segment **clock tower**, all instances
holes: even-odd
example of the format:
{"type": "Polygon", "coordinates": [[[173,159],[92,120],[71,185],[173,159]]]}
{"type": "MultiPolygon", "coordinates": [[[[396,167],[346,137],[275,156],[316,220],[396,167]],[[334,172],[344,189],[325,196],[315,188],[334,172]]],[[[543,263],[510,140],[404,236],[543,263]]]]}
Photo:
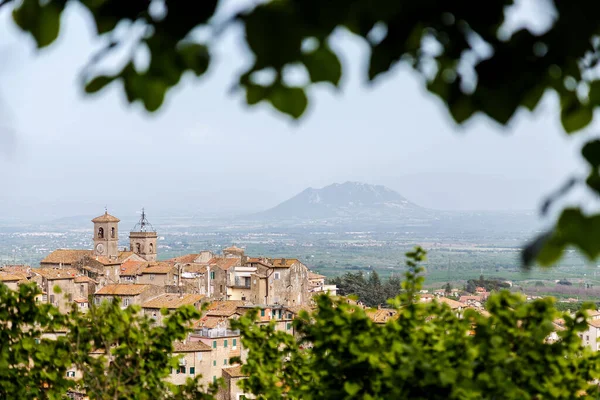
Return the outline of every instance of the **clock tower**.
{"type": "Polygon", "coordinates": [[[94,224],[94,251],[93,249],[94,256],[102,256],[110,258],[118,258],[118,227],[119,219],[109,214],[105,211],[103,215],[97,217],[92,220],[94,224]]]}

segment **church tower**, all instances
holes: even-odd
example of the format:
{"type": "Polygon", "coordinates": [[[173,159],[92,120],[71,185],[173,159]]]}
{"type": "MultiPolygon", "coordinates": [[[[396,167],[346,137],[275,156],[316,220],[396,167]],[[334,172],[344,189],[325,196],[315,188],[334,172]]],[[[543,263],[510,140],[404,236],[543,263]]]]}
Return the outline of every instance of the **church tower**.
{"type": "Polygon", "coordinates": [[[119,219],[109,214],[106,212],[102,215],[91,220],[94,224],[94,256],[104,256],[110,258],[118,258],[118,227],[119,219]]]}
{"type": "Polygon", "coordinates": [[[142,209],[141,217],[138,223],[134,227],[130,233],[129,237],[130,239],[130,250],[144,259],[149,262],[157,261],[157,248],[156,244],[157,240],[157,233],[153,227],[146,218],[144,209],[142,209]]]}

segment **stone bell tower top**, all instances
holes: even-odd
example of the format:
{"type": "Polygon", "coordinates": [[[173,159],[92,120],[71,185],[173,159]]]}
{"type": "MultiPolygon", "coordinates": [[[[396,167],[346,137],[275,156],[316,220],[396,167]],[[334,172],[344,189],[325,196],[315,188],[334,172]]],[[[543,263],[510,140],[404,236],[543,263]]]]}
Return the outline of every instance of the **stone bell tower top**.
{"type": "Polygon", "coordinates": [[[140,219],[129,234],[130,241],[130,250],[141,257],[150,262],[156,261],[157,257],[157,248],[156,244],[157,240],[157,235],[156,231],[146,218],[145,210],[143,208],[142,210],[140,219]]]}
{"type": "Polygon", "coordinates": [[[94,243],[94,256],[104,256],[110,258],[116,258],[118,255],[118,227],[119,219],[111,215],[109,215],[106,209],[104,214],[93,219],[94,227],[94,235],[93,239],[94,243]]]}

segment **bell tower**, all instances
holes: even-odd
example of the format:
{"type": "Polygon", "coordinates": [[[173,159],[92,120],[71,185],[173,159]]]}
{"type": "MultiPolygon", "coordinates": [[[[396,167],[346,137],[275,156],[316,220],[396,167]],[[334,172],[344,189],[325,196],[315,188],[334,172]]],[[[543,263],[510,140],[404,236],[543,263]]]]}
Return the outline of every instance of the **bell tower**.
{"type": "Polygon", "coordinates": [[[142,209],[140,221],[134,226],[129,236],[130,240],[130,250],[141,257],[150,262],[156,261],[157,257],[157,248],[156,244],[157,240],[157,235],[156,231],[146,218],[145,210],[142,209]]]}
{"type": "Polygon", "coordinates": [[[106,209],[104,214],[93,219],[92,221],[94,225],[94,235],[93,239],[94,245],[94,256],[104,256],[110,258],[114,258],[118,257],[118,227],[119,219],[111,215],[109,215],[106,209]]]}

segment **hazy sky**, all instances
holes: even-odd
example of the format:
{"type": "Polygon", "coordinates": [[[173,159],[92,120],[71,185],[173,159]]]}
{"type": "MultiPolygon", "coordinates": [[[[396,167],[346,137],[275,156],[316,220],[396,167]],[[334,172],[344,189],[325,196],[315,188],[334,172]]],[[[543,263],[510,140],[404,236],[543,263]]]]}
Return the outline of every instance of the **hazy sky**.
{"type": "Polygon", "coordinates": [[[203,212],[257,210],[270,207],[310,186],[317,187],[348,180],[387,185],[422,206],[445,209],[536,209],[542,196],[581,166],[576,142],[561,132],[554,99],[550,96],[533,116],[522,112],[505,130],[481,117],[462,128],[456,128],[439,102],[426,93],[418,76],[402,66],[373,86],[365,85],[361,73],[366,67],[367,46],[340,33],[333,44],[342,54],[346,73],[340,94],[325,86],[311,91],[312,105],[307,115],[298,125],[263,106],[249,108],[243,105],[240,95],[228,93],[237,73],[249,60],[235,30],[223,39],[208,75],[201,80],[185,79],[180,87],[170,93],[162,110],[150,116],[139,105],[129,106],[117,85],[91,98],[83,97],[77,74],[100,43],[91,41],[90,17],[71,6],[63,17],[61,37],[52,47],[36,53],[32,40],[17,30],[6,9],[0,13],[0,125],[5,127],[0,140],[0,216],[28,214],[50,216],[60,215],[99,214],[106,204],[112,212],[132,214],[143,205],[153,213],[181,212],[185,214],[203,212]]]}

